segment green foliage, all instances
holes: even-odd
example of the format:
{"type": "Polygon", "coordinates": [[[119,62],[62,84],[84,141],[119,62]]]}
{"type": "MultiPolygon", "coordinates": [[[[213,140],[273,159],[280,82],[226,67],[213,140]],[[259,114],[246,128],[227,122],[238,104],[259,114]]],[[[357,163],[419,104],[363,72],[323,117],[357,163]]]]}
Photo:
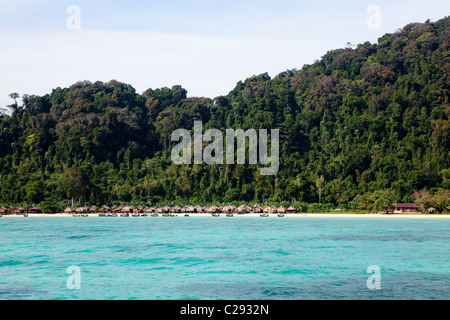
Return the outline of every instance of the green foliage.
{"type": "Polygon", "coordinates": [[[242,203],[296,203],[302,212],[313,211],[324,212],[335,206],[350,210],[367,211],[381,209],[394,201],[410,201],[414,192],[424,189],[430,190],[430,203],[444,212],[448,205],[446,198],[450,183],[450,118],[449,87],[450,17],[433,23],[411,24],[393,34],[386,34],[375,44],[366,43],[358,45],[356,49],[341,49],[330,51],[318,61],[299,70],[288,70],[272,78],[266,73],[239,82],[229,94],[212,99],[187,97],[187,91],[180,86],[147,90],[141,95],[131,86],[114,80],[109,82],[79,82],[68,88],[57,88],[45,96],[22,95],[23,106],[11,105],[12,113],[0,115],[0,203],[39,203],[50,211],[73,200],[78,203],[107,204],[131,202],[137,204],[175,203],[179,204],[242,203]],[[172,131],[181,127],[191,131],[195,120],[203,121],[204,129],[280,129],[280,168],[276,176],[261,176],[256,165],[173,165],[170,156],[174,144],[171,140],[172,131]]]}

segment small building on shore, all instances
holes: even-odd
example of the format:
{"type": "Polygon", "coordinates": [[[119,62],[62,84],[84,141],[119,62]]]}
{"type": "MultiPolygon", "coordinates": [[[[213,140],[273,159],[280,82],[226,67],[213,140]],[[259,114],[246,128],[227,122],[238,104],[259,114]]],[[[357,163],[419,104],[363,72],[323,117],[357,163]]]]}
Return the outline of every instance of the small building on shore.
{"type": "Polygon", "coordinates": [[[418,206],[413,203],[397,203],[394,207],[394,213],[409,213],[418,212],[416,211],[420,208],[418,206]]]}
{"type": "Polygon", "coordinates": [[[286,208],[286,213],[297,213],[297,208],[295,206],[291,205],[290,206],[286,208]]]}
{"type": "Polygon", "coordinates": [[[283,206],[279,206],[277,209],[277,213],[286,213],[286,208],[283,206]]]}
{"type": "Polygon", "coordinates": [[[256,204],[254,205],[253,206],[253,212],[256,213],[262,213],[262,209],[260,205],[256,204]]]}
{"type": "Polygon", "coordinates": [[[9,210],[8,209],[4,207],[0,207],[0,214],[5,215],[9,213],[9,210]]]}
{"type": "Polygon", "coordinates": [[[33,206],[29,208],[28,209],[28,213],[33,214],[41,213],[41,212],[38,207],[34,206],[33,206]]]}

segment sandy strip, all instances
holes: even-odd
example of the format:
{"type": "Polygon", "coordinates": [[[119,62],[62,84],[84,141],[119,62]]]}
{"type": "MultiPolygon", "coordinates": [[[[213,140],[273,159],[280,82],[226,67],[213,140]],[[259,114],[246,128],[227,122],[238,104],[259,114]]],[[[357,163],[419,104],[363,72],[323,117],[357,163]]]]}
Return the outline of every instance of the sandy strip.
{"type": "MultiPolygon", "coordinates": [[[[388,214],[390,215],[382,214],[357,214],[335,213],[328,214],[314,213],[299,213],[297,214],[285,214],[283,218],[304,218],[313,217],[352,218],[356,217],[361,218],[422,218],[445,219],[450,219],[450,214],[388,214]]],[[[50,217],[73,218],[73,214],[66,214],[63,213],[59,214],[28,214],[28,218],[45,217],[50,217]]],[[[212,217],[211,214],[203,213],[195,213],[193,214],[189,214],[189,217],[201,217],[224,218],[232,218],[226,216],[226,214],[220,214],[220,217],[212,217]]],[[[235,214],[233,218],[260,217],[260,214],[235,214]]],[[[24,218],[24,215],[3,215],[2,218],[24,218]]],[[[269,214],[269,218],[279,218],[277,214],[269,214]]],[[[184,217],[184,213],[175,214],[176,217],[184,217]]],[[[89,217],[98,217],[98,214],[89,214],[89,217]]],[[[147,217],[139,217],[142,218],[154,218],[149,216],[147,217]]],[[[136,218],[131,216],[130,215],[129,219],[136,218]]],[[[85,217],[76,217],[79,218],[87,218],[85,217]]],[[[112,217],[104,217],[108,219],[112,217]]],[[[163,217],[160,214],[159,217],[163,217]]]]}

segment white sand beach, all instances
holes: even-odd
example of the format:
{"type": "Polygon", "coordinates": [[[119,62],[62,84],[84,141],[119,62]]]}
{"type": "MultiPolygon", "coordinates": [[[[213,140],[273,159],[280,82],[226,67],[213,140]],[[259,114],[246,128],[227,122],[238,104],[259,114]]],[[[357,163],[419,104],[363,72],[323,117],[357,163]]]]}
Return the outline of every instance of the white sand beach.
{"type": "MultiPolygon", "coordinates": [[[[299,213],[295,214],[285,214],[283,218],[309,218],[313,217],[336,218],[408,218],[420,218],[443,219],[450,219],[450,214],[419,214],[421,213],[413,214],[362,214],[340,213],[299,213]]],[[[252,213],[248,214],[236,214],[232,217],[228,217],[223,213],[218,217],[212,217],[212,215],[208,213],[194,213],[189,215],[189,217],[200,217],[223,218],[231,219],[232,218],[237,218],[260,217],[260,214],[256,214],[252,213]]],[[[66,218],[73,218],[73,214],[59,213],[57,214],[28,214],[27,218],[55,217],[66,218]]],[[[24,215],[3,215],[2,218],[24,218],[24,215]]],[[[269,214],[269,216],[264,218],[281,218],[276,214],[269,214]]],[[[177,217],[185,217],[183,213],[179,213],[174,215],[177,217]]],[[[98,217],[98,214],[89,214],[89,217],[98,217]]],[[[139,217],[142,218],[155,218],[149,216],[147,217],[139,217]]],[[[134,218],[130,216],[129,219],[134,218]]]]}

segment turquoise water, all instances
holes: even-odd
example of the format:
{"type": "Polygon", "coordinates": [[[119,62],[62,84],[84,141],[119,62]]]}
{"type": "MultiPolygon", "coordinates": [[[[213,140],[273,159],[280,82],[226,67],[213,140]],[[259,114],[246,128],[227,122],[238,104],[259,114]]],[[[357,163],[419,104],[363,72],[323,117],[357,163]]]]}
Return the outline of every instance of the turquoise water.
{"type": "Polygon", "coordinates": [[[284,299],[450,299],[450,219],[356,218],[319,218],[187,217],[80,218],[0,218],[0,299],[228,299],[284,299]],[[366,283],[370,275],[366,269],[373,264],[380,267],[381,290],[368,290],[366,283]],[[80,269],[79,289],[69,290],[67,268],[73,265],[80,269]]]}

